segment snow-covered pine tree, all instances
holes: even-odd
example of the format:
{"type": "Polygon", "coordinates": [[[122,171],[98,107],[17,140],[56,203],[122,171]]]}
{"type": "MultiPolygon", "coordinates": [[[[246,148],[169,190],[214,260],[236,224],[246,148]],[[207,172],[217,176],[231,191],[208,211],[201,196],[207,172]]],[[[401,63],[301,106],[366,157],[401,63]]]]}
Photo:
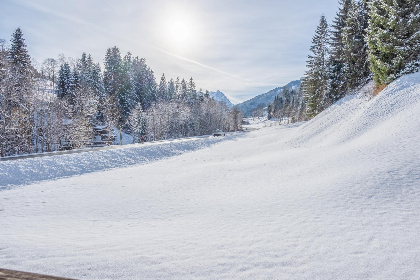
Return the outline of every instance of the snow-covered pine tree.
{"type": "Polygon", "coordinates": [[[312,45],[310,49],[312,54],[308,56],[309,60],[307,62],[307,70],[302,82],[302,86],[305,94],[305,98],[307,103],[308,113],[307,113],[309,117],[314,117],[331,104],[330,98],[328,95],[329,90],[328,85],[328,69],[329,47],[328,43],[329,33],[328,23],[324,15],[321,18],[312,41],[312,45]]]}
{"type": "Polygon", "coordinates": [[[6,98],[10,112],[10,133],[13,134],[12,141],[17,154],[22,153],[31,153],[33,115],[32,100],[34,91],[33,68],[31,65],[31,60],[27,50],[23,34],[20,28],[19,28],[12,34],[11,45],[8,58],[10,66],[9,78],[10,80],[9,87],[6,91],[6,98]]]}
{"type": "Polygon", "coordinates": [[[154,75],[153,71],[148,67],[144,58],[135,57],[133,60],[133,66],[132,64],[133,69],[132,82],[134,89],[135,96],[137,101],[141,103],[143,109],[146,110],[150,107],[152,103],[156,101],[157,91],[157,84],[154,75]]]}
{"type": "Polygon", "coordinates": [[[122,83],[121,78],[122,59],[121,57],[120,50],[115,46],[112,48],[108,48],[106,54],[104,61],[105,68],[104,71],[104,84],[105,90],[107,95],[117,96],[122,83]]]}
{"type": "Polygon", "coordinates": [[[10,117],[10,112],[7,100],[8,79],[9,73],[9,65],[7,57],[8,53],[5,47],[5,39],[0,39],[0,156],[3,157],[6,155],[8,135],[7,134],[7,125],[9,121],[10,117]]]}
{"type": "Polygon", "coordinates": [[[197,94],[196,87],[195,83],[192,77],[191,77],[187,85],[187,104],[190,106],[191,110],[191,115],[189,121],[189,131],[190,135],[199,135],[201,134],[200,123],[200,115],[201,115],[199,103],[200,101],[197,94]]]}
{"type": "Polygon", "coordinates": [[[71,86],[71,71],[70,67],[68,63],[63,63],[60,67],[58,75],[57,88],[57,95],[59,98],[63,98],[69,94],[70,94],[71,86]]]}
{"type": "Polygon", "coordinates": [[[346,25],[349,10],[353,0],[339,0],[339,10],[336,15],[335,19],[333,21],[331,26],[330,39],[329,43],[330,43],[331,48],[329,60],[329,82],[330,86],[329,91],[329,95],[332,103],[333,103],[345,95],[347,91],[345,68],[344,53],[343,29],[346,25]]]}
{"type": "Polygon", "coordinates": [[[149,67],[147,67],[147,69],[145,79],[145,83],[146,95],[148,104],[150,104],[157,101],[157,90],[158,86],[153,70],[149,67]]]}
{"type": "Polygon", "coordinates": [[[132,132],[133,138],[133,143],[139,143],[144,141],[144,138],[143,138],[146,134],[146,117],[144,112],[143,111],[140,103],[138,103],[133,109],[130,113],[130,114],[128,118],[128,125],[132,132]]]}
{"type": "Polygon", "coordinates": [[[157,98],[158,102],[167,101],[169,100],[168,95],[168,85],[166,81],[166,78],[164,74],[163,73],[159,84],[157,98]]]}
{"type": "Polygon", "coordinates": [[[176,95],[176,86],[174,80],[173,81],[172,77],[168,83],[168,87],[167,91],[168,99],[169,101],[173,99],[176,95]]]}
{"type": "Polygon", "coordinates": [[[192,77],[191,77],[187,85],[187,91],[188,95],[187,100],[188,98],[188,103],[191,104],[195,103],[197,100],[197,95],[196,86],[194,81],[192,77]]]}
{"type": "Polygon", "coordinates": [[[108,135],[108,145],[112,145],[112,138],[113,132],[112,132],[118,125],[120,121],[121,117],[120,111],[118,107],[118,101],[115,95],[107,95],[105,96],[105,100],[104,105],[105,103],[104,112],[104,118],[107,125],[108,135]]]}
{"type": "Polygon", "coordinates": [[[96,115],[96,119],[98,123],[103,123],[104,121],[103,114],[104,110],[105,96],[106,96],[101,69],[99,63],[93,63],[90,70],[90,80],[92,89],[97,101],[98,101],[98,105],[96,115]]]}
{"type": "Polygon", "coordinates": [[[369,46],[369,57],[370,67],[375,81],[377,85],[388,84],[406,72],[418,70],[418,66],[415,65],[419,55],[420,36],[419,31],[419,11],[420,9],[418,0],[371,0],[370,5],[370,15],[366,38],[369,46]],[[408,70],[406,66],[410,66],[408,70]]]}
{"type": "Polygon", "coordinates": [[[188,87],[186,82],[185,79],[182,79],[180,83],[180,93],[179,97],[181,101],[186,102],[188,98],[188,87]]]}
{"type": "Polygon", "coordinates": [[[81,76],[79,72],[75,67],[71,72],[70,81],[70,95],[67,96],[67,97],[70,101],[70,103],[74,103],[74,99],[76,98],[76,92],[79,91],[82,85],[81,82],[81,76]]]}
{"type": "Polygon", "coordinates": [[[176,96],[178,100],[179,99],[181,95],[181,84],[180,79],[178,76],[175,81],[176,96]]]}
{"type": "Polygon", "coordinates": [[[403,4],[405,7],[403,10],[400,22],[398,24],[398,33],[401,33],[403,38],[403,45],[399,47],[402,52],[407,54],[403,63],[404,67],[401,72],[401,75],[415,72],[419,71],[420,67],[420,1],[408,1],[403,4]]]}
{"type": "Polygon", "coordinates": [[[368,46],[365,40],[366,31],[365,31],[368,26],[368,8],[365,1],[359,1],[355,2],[352,2],[348,13],[346,24],[342,31],[343,46],[344,70],[347,90],[352,90],[366,83],[370,76],[369,64],[367,50],[368,46]]]}
{"type": "Polygon", "coordinates": [[[118,97],[120,109],[124,120],[121,121],[126,120],[131,111],[136,105],[138,101],[136,97],[134,86],[134,79],[132,55],[129,51],[124,57],[121,66],[121,82],[120,87],[118,91],[118,97]]]}

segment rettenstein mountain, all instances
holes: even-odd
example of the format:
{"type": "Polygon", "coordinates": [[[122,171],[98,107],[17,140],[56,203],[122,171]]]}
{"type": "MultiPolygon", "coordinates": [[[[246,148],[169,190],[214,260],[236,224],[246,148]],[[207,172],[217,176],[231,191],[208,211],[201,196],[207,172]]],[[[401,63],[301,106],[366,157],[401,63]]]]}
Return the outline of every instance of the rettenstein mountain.
{"type": "Polygon", "coordinates": [[[211,97],[217,101],[222,102],[228,106],[230,108],[232,108],[234,105],[225,95],[224,93],[218,90],[215,92],[209,92],[210,97],[211,97]]]}
{"type": "Polygon", "coordinates": [[[297,81],[293,81],[282,87],[278,87],[269,91],[266,93],[261,94],[251,99],[238,104],[237,105],[238,109],[245,115],[243,116],[251,116],[253,110],[254,110],[259,107],[263,107],[264,108],[266,107],[274,101],[275,97],[282,93],[283,89],[289,87],[287,88],[295,89],[301,84],[301,80],[295,80],[297,81]]]}

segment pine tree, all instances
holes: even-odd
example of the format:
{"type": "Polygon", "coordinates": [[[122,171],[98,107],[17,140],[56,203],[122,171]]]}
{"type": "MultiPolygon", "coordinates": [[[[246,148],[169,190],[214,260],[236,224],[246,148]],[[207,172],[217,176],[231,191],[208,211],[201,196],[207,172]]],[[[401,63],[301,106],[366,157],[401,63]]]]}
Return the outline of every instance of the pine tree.
{"type": "Polygon", "coordinates": [[[165,101],[169,100],[168,95],[168,85],[166,81],[165,75],[163,73],[159,84],[158,93],[158,101],[165,101]]]}
{"type": "Polygon", "coordinates": [[[139,143],[144,141],[144,137],[146,133],[146,118],[140,103],[138,103],[131,112],[128,118],[128,124],[133,133],[133,142],[135,143],[139,143]]]}
{"type": "Polygon", "coordinates": [[[330,42],[331,50],[329,61],[329,80],[330,85],[329,94],[331,97],[331,102],[333,103],[345,95],[347,91],[344,54],[344,49],[343,30],[346,26],[348,15],[349,10],[353,0],[340,0],[339,3],[340,7],[338,12],[331,26],[330,38],[330,42]]]}
{"type": "Polygon", "coordinates": [[[343,42],[343,50],[344,66],[347,90],[352,90],[366,83],[370,76],[369,64],[367,50],[368,46],[365,40],[365,31],[368,25],[368,14],[367,3],[360,1],[352,3],[349,11],[347,20],[342,32],[343,42]]]}
{"type": "Polygon", "coordinates": [[[186,102],[188,98],[188,87],[186,82],[185,79],[182,79],[180,83],[179,94],[180,94],[179,97],[181,101],[186,102]]]}
{"type": "Polygon", "coordinates": [[[173,81],[172,77],[168,83],[168,100],[172,100],[175,97],[176,93],[176,86],[174,80],[173,81]]]}
{"type": "Polygon", "coordinates": [[[411,69],[405,70],[407,66],[418,60],[420,51],[419,16],[420,9],[418,0],[372,0],[370,3],[370,13],[369,26],[367,32],[367,40],[369,48],[369,58],[370,66],[376,85],[387,84],[408,71],[414,71],[418,69],[418,65],[410,66],[411,69]]]}
{"type": "Polygon", "coordinates": [[[307,67],[308,69],[303,79],[302,86],[304,91],[308,109],[308,116],[313,117],[315,116],[330,105],[333,99],[332,97],[328,95],[328,65],[329,47],[328,43],[329,31],[327,22],[325,16],[322,16],[312,41],[312,45],[310,49],[313,54],[308,56],[307,67]]]}
{"type": "Polygon", "coordinates": [[[132,65],[133,64],[132,59],[131,53],[127,53],[124,58],[122,62],[121,69],[121,83],[118,92],[118,98],[122,115],[125,120],[137,103],[137,99],[135,93],[133,78],[134,76],[132,65]]]}
{"type": "Polygon", "coordinates": [[[196,86],[194,81],[192,77],[191,77],[188,83],[187,88],[188,101],[191,105],[192,104],[197,101],[197,95],[196,86]]]}
{"type": "Polygon", "coordinates": [[[70,94],[71,88],[71,71],[70,67],[68,63],[63,63],[60,67],[58,75],[57,90],[57,95],[59,98],[63,98],[68,95],[70,94]]]}
{"type": "Polygon", "coordinates": [[[7,96],[7,91],[9,87],[8,84],[9,69],[9,65],[7,57],[7,51],[4,46],[6,41],[0,38],[0,46],[1,44],[0,53],[0,156],[4,157],[6,154],[8,138],[8,132],[7,125],[10,120],[10,113],[8,101],[7,96]]]}
{"type": "Polygon", "coordinates": [[[122,65],[122,60],[120,51],[116,46],[107,50],[104,63],[105,67],[104,72],[104,84],[105,90],[107,95],[118,96],[122,81],[121,73],[122,65]]]}
{"type": "Polygon", "coordinates": [[[152,103],[156,101],[157,97],[157,84],[154,75],[153,71],[148,67],[144,58],[139,58],[137,57],[133,59],[133,72],[132,81],[136,98],[137,101],[141,103],[143,109],[146,110],[150,107],[152,103]]]}
{"type": "Polygon", "coordinates": [[[10,127],[14,129],[9,132],[13,134],[12,138],[14,138],[15,146],[17,155],[21,152],[30,153],[32,146],[32,138],[33,110],[32,103],[34,82],[33,79],[33,69],[30,62],[30,57],[28,53],[22,31],[19,27],[12,35],[11,43],[11,47],[9,51],[9,59],[10,69],[9,76],[11,88],[7,89],[6,98],[8,105],[8,110],[11,110],[9,114],[11,123],[10,127]]]}

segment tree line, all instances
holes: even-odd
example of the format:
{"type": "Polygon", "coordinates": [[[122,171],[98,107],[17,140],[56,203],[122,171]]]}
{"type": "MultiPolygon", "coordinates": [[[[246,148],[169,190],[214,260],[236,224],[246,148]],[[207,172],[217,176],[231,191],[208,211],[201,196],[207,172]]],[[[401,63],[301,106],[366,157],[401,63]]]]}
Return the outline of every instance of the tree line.
{"type": "Polygon", "coordinates": [[[268,119],[275,119],[282,123],[288,124],[302,121],[307,120],[306,110],[306,106],[302,90],[300,85],[295,88],[289,87],[284,87],[281,93],[275,97],[274,101],[268,106],[267,111],[268,115],[268,119]]]}
{"type": "Polygon", "coordinates": [[[108,131],[108,139],[112,139],[111,134],[118,130],[121,144],[122,132],[133,136],[133,142],[138,142],[210,134],[216,130],[235,131],[241,129],[242,117],[240,112],[212,99],[207,91],[197,90],[193,77],[188,80],[178,78],[167,81],[165,75],[157,82],[154,73],[146,63],[144,58],[135,57],[130,53],[122,56],[118,47],[108,48],[104,60],[104,70],[102,71],[99,63],[94,62],[91,56],[85,53],[78,59],[66,59],[62,54],[58,59],[48,58],[40,65],[33,65],[21,29],[19,28],[13,33],[9,48],[3,39],[0,43],[0,156],[6,156],[53,151],[62,149],[71,142],[71,148],[81,148],[91,145],[95,134],[95,128],[101,127],[108,131]]]}
{"type": "Polygon", "coordinates": [[[373,79],[378,89],[380,89],[402,75],[418,71],[420,63],[420,2],[416,0],[340,0],[338,13],[330,26],[323,15],[316,29],[307,63],[307,71],[303,79],[301,88],[303,92],[307,108],[307,117],[313,117],[345,95],[358,89],[373,79]]]}

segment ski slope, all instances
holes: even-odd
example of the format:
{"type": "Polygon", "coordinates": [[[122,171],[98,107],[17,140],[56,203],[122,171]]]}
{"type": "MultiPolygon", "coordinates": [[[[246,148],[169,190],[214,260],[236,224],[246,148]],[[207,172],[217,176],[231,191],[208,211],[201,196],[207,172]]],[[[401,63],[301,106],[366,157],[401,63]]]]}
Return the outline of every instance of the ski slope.
{"type": "Polygon", "coordinates": [[[267,127],[190,152],[163,158],[152,162],[24,185],[10,186],[0,191],[0,267],[84,279],[420,279],[420,122],[420,73],[398,79],[373,99],[363,93],[370,91],[369,85],[356,95],[348,96],[309,122],[300,125],[267,127]]]}

